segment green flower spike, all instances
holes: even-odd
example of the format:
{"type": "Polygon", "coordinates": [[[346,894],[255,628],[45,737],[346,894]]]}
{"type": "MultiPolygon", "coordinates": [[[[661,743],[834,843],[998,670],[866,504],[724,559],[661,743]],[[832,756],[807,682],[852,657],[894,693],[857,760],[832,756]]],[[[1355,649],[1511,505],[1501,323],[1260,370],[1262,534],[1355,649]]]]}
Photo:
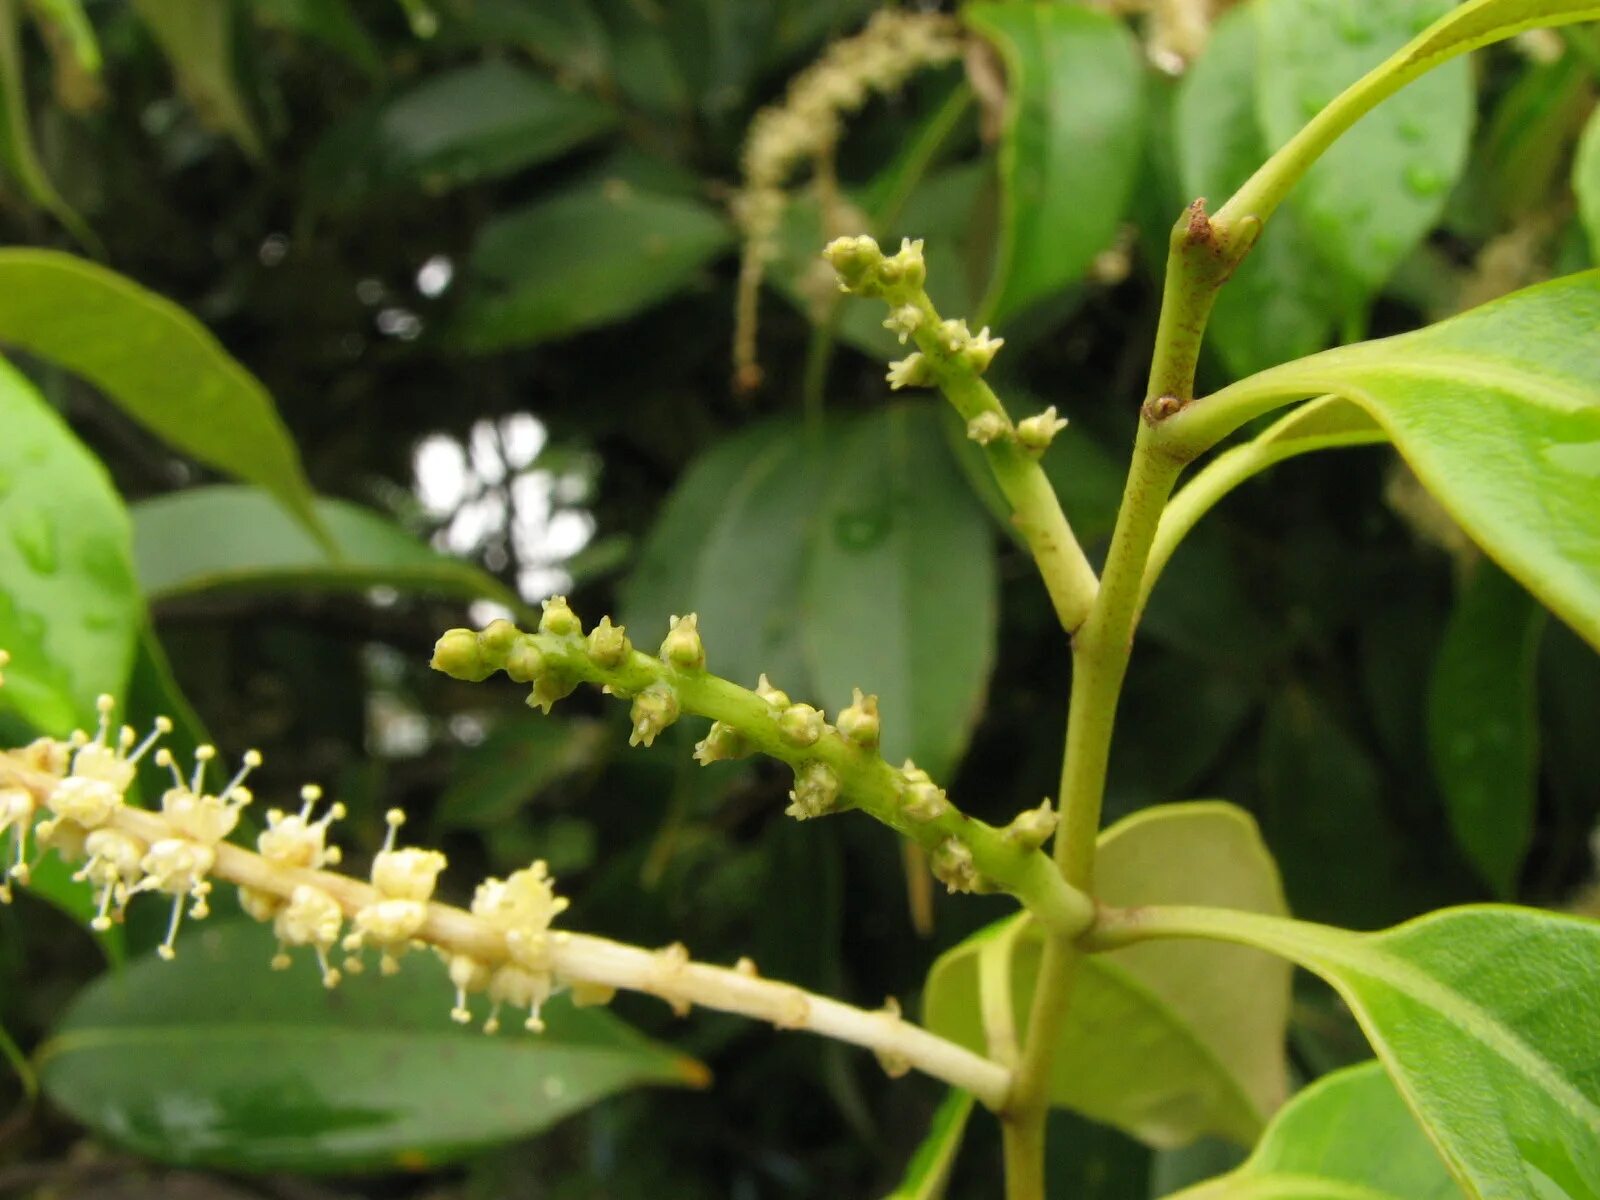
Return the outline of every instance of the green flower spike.
{"type": "Polygon", "coordinates": [[[564,596],[554,596],[542,601],[542,613],[539,624],[539,632],[559,636],[571,636],[583,634],[581,622],[564,596]]]}
{"type": "Polygon", "coordinates": [[[752,749],[744,735],[733,727],[721,721],[714,721],[705,738],[696,743],[693,757],[703,766],[719,761],[734,760],[748,755],[752,749]]]}
{"type": "Polygon", "coordinates": [[[1067,427],[1068,423],[1066,419],[1058,417],[1056,408],[1052,405],[1040,413],[1022,420],[1017,425],[1017,439],[1022,448],[1035,458],[1042,456],[1059,432],[1067,427]]]}

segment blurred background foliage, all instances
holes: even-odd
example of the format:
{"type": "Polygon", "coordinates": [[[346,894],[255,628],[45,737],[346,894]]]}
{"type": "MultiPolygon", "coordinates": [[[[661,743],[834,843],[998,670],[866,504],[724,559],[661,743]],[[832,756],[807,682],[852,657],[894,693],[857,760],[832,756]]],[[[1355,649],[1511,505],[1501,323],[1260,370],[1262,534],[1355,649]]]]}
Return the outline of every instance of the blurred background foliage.
{"type": "MultiPolygon", "coordinates": [[[[788,779],[769,763],[693,765],[685,726],[651,753],[627,751],[625,712],[582,692],[543,719],[506,683],[464,687],[425,668],[437,632],[566,591],[586,619],[615,612],[648,647],[674,612],[699,611],[713,670],[750,685],[759,671],[833,712],[856,684],[883,696],[887,748],[936,772],[970,813],[998,822],[1054,791],[1069,659],[1045,599],[959,427],[927,396],[887,398],[882,362],[895,348],[869,304],[844,309],[816,287],[814,251],[835,230],[928,237],[933,294],[948,314],[995,320],[1008,342],[992,376],[1017,415],[1055,402],[1073,421],[1046,463],[1095,556],[1108,536],[1143,380],[1168,226],[1194,195],[1220,198],[1347,81],[1450,4],[1259,0],[1247,5],[995,2],[967,9],[967,53],[859,104],[836,147],[797,172],[774,239],[755,334],[761,385],[733,387],[742,143],[754,113],[877,6],[865,0],[0,0],[0,238],[99,261],[196,315],[266,387],[297,445],[338,559],[247,480],[267,445],[236,445],[223,465],[95,388],[78,352],[19,333],[35,284],[10,277],[0,340],[110,474],[131,515],[138,594],[127,596],[130,719],[173,711],[184,739],[267,753],[257,793],[272,798],[317,779],[353,811],[345,837],[375,841],[384,809],[399,804],[452,857],[447,893],[543,856],[574,900],[568,923],[650,946],[681,939],[707,961],[752,954],[765,973],[869,1005],[894,994],[911,1010],[936,952],[1007,910],[1003,901],[937,896],[884,829],[852,819],[797,825],[781,816],[788,779]]],[[[1299,916],[1368,928],[1474,898],[1567,905],[1589,881],[1600,796],[1600,662],[1477,554],[1385,448],[1306,457],[1244,488],[1177,555],[1150,605],[1112,762],[1108,817],[1178,798],[1226,796],[1258,816],[1299,916]]],[[[711,1069],[712,1088],[591,1098],[635,1084],[701,1082],[699,1069],[611,1023],[559,1018],[565,1066],[523,1082],[511,1043],[419,1080],[436,1127],[351,1149],[312,1131],[280,1158],[262,1147],[288,1110],[339,1125],[318,1076],[372,1068],[356,1049],[306,1069],[304,1096],[218,1096],[228,1121],[160,1110],[162,1072],[183,1068],[182,1026],[138,1069],[78,1053],[38,1104],[26,1065],[0,1081],[0,1193],[43,1196],[816,1197],[888,1191],[941,1099],[928,1080],[887,1081],[871,1059],[833,1045],[624,997],[615,1013],[711,1069]],[[121,1088],[148,1094],[137,1113],[81,1100],[121,1088]]],[[[1525,38],[1438,73],[1380,112],[1312,174],[1220,306],[1203,375],[1209,386],[1342,340],[1403,330],[1588,261],[1600,230],[1599,51],[1584,30],[1525,38]]],[[[112,961],[160,936],[138,918],[105,946],[33,894],[0,911],[0,1047],[21,1063],[112,961]]],[[[1238,1158],[1220,1144],[1161,1154],[1062,1114],[1051,1177],[1072,1197],[1156,1196],[1238,1158]]],[[[1304,1079],[1365,1055],[1359,1032],[1330,995],[1308,984],[1297,994],[1291,1051],[1304,1079]]],[[[303,983],[250,967],[247,996],[218,997],[215,973],[148,985],[167,1012],[292,1013],[303,983]]],[[[353,1000],[349,1023],[394,1035],[372,1055],[427,1058],[435,985],[421,982],[395,1009],[353,1000]]],[[[38,541],[14,497],[2,520],[22,564],[0,580],[8,613],[37,607],[38,541]]],[[[950,1194],[991,1195],[999,1158],[991,1124],[975,1121],[950,1194]]],[[[170,347],[129,335],[100,349],[181,391],[188,377],[170,347]]],[[[67,1022],[128,1020],[115,974],[67,1022]]],[[[311,1053],[243,1042],[217,1054],[311,1053]]]]}

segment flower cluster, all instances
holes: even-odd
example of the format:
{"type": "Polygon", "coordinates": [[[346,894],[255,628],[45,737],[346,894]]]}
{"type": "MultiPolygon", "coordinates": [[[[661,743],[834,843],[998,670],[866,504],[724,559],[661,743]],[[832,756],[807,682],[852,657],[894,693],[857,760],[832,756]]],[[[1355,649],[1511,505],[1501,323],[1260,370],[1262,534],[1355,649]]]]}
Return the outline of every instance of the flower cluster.
{"type": "Polygon", "coordinates": [[[827,177],[844,116],[861,108],[871,95],[895,91],[916,71],[955,60],[963,49],[958,25],[947,16],[896,9],[881,9],[856,36],[835,42],[817,62],[796,76],[782,101],[759,112],[751,123],[742,158],[744,184],[732,207],[744,239],[735,353],[737,377],[743,387],[753,387],[759,378],[755,352],[757,295],[767,264],[778,254],[778,232],[786,205],[785,184],[803,163],[819,164],[819,176],[827,177]]]}

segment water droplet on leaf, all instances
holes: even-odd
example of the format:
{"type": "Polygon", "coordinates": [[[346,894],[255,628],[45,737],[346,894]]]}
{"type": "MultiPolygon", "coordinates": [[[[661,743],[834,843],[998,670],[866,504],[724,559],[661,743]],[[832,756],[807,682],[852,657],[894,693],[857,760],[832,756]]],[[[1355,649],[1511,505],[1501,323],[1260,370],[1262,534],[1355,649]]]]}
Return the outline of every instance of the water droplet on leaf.
{"type": "Polygon", "coordinates": [[[12,521],[12,537],[14,545],[31,568],[42,575],[51,575],[57,570],[59,563],[57,532],[54,522],[41,510],[31,510],[17,515],[12,521]]]}

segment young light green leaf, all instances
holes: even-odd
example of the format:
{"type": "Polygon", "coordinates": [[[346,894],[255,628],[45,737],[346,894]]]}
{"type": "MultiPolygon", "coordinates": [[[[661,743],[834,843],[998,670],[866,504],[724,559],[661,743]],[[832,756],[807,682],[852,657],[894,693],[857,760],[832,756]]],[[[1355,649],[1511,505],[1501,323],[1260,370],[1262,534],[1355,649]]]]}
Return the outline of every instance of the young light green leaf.
{"type": "Polygon", "coordinates": [[[251,158],[261,159],[265,151],[233,67],[234,5],[213,0],[132,0],[132,6],[145,22],[171,64],[179,89],[193,106],[202,123],[231,137],[251,158]]]}
{"type": "Polygon", "coordinates": [[[183,940],[175,963],[149,957],[89,987],[74,1003],[36,1056],[43,1090],[53,1103],[111,1143],[158,1160],[245,1170],[345,1171],[380,1168],[421,1169],[536,1132],[616,1091],[647,1085],[702,1086],[708,1077],[702,1065],[643,1038],[604,1010],[576,1008],[561,998],[545,1008],[546,1033],[491,1036],[449,1022],[447,969],[431,954],[408,957],[403,979],[358,975],[329,992],[307,961],[280,975],[267,970],[275,945],[271,930],[247,921],[202,927],[183,940]]]}
{"type": "Polygon", "coordinates": [[[1236,1171],[1172,1195],[1171,1200],[1458,1200],[1460,1193],[1431,1144],[1379,1063],[1371,1062],[1333,1072],[1302,1091],[1277,1115],[1249,1159],[1236,1171]]]}
{"type": "Polygon", "coordinates": [[[1457,1182],[1473,1200],[1539,1200],[1600,1195],[1600,1008],[1593,1001],[1600,988],[1600,921],[1502,905],[1445,909],[1378,933],[1367,934],[1240,912],[1178,908],[1131,913],[1124,928],[1139,938],[1175,936],[1219,939],[1280,954],[1328,980],[1344,998],[1457,1182]]]}
{"type": "Polygon", "coordinates": [[[980,319],[998,322],[1080,280],[1096,255],[1109,244],[1123,218],[1138,169],[1143,115],[1142,69],[1137,44],[1121,21],[1089,7],[1006,0],[965,5],[961,17],[996,48],[1005,62],[1009,95],[998,164],[1005,199],[995,269],[980,319]]]}
{"type": "Polygon", "coordinates": [[[326,541],[295,447],[266,390],[199,322],[168,300],[107,269],[63,253],[48,250],[0,249],[0,339],[82,376],[151,431],[202,462],[265,488],[321,540],[326,541]]]}
{"type": "Polygon", "coordinates": [[[650,647],[664,634],[670,615],[697,612],[711,670],[751,687],[762,672],[797,699],[813,693],[801,646],[801,601],[805,555],[826,473],[818,451],[833,442],[826,428],[813,443],[793,421],[763,422],[717,443],[685,470],[647,537],[619,599],[620,615],[638,643],[650,647]]]}
{"type": "Polygon", "coordinates": [[[1581,218],[1587,234],[1592,256],[1600,260],[1600,108],[1591,115],[1580,140],[1573,165],[1573,187],[1578,199],[1581,218]]]}
{"type": "MultiPolygon", "coordinates": [[[[1074,992],[1072,1021],[1061,1031],[1051,1079],[1050,1099],[1159,1147],[1179,1145],[1207,1132],[1251,1143],[1286,1094],[1285,1036],[1289,999],[1289,971],[1266,955],[1216,955],[1214,946],[1195,954],[1172,954],[1170,945],[1149,954],[1096,955],[1083,963],[1074,992]]],[[[1274,914],[1286,912],[1277,871],[1251,819],[1236,807],[1215,801],[1144,809],[1103,833],[1096,868],[1096,894],[1108,903],[1147,904],[1181,896],[1211,895],[1215,904],[1274,914]]],[[[936,1032],[976,1049],[985,1048],[977,957],[985,944],[1022,918],[1013,918],[984,930],[941,956],[930,973],[924,999],[926,1024],[936,1032]]],[[[1038,965],[1040,939],[1030,926],[1016,940],[1011,985],[1019,1028],[1024,1026],[1038,965]]]]}
{"type": "MultiPolygon", "coordinates": [[[[1218,295],[1207,330],[1229,373],[1238,377],[1314,352],[1327,344],[1335,321],[1338,299],[1327,267],[1295,212],[1285,211],[1275,221],[1270,235],[1259,242],[1218,295]]],[[[1213,29],[1204,52],[1183,79],[1174,110],[1174,134],[1184,195],[1217,201],[1233,192],[1267,156],[1268,148],[1256,116],[1257,34],[1253,7],[1244,4],[1226,13],[1213,29]]]]}
{"type": "Polygon", "coordinates": [[[981,708],[994,658],[998,621],[998,582],[992,531],[946,450],[934,407],[926,403],[896,405],[862,419],[829,446],[831,472],[804,572],[803,597],[805,648],[820,699],[833,711],[846,705],[856,687],[879,696],[883,754],[895,763],[909,756],[937,779],[945,779],[961,755],[981,708]]]}
{"type": "Polygon", "coordinates": [[[488,599],[515,609],[521,602],[505,585],[476,566],[434,551],[379,514],[342,500],[320,499],[314,503],[318,519],[331,536],[337,556],[330,555],[261,490],[235,485],[217,485],[190,489],[133,504],[134,549],[140,587],[150,602],[219,591],[323,590],[360,592],[380,584],[415,593],[451,596],[465,600],[488,599]]]}
{"type": "Polygon", "coordinates": [[[31,201],[50,213],[80,245],[98,249],[98,240],[74,209],[65,202],[47,175],[36,151],[30,117],[20,38],[19,0],[0,0],[0,167],[31,201]]]}
{"type": "Polygon", "coordinates": [[[1184,453],[1209,446],[1244,421],[1299,397],[1339,394],[1366,411],[1383,429],[1431,493],[1489,555],[1590,642],[1600,647],[1600,528],[1594,503],[1600,479],[1600,355],[1596,351],[1600,314],[1600,272],[1592,271],[1538,285],[1421,331],[1334,350],[1269,370],[1195,403],[1160,426],[1161,436],[1184,453]]]}
{"type": "Polygon", "coordinates": [[[0,705],[14,709],[41,732],[60,737],[79,725],[93,729],[96,697],[101,693],[122,694],[143,612],[133,580],[131,537],[127,515],[104,469],[24,376],[0,359],[0,531],[0,646],[10,653],[0,705]]]}
{"type": "Polygon", "coordinates": [[[1545,612],[1525,591],[1490,562],[1481,562],[1459,593],[1433,670],[1429,699],[1429,744],[1435,774],[1446,801],[1456,839],[1501,899],[1514,895],[1517,876],[1532,836],[1538,761],[1535,674],[1545,612]]]}
{"type": "Polygon", "coordinates": [[[935,1113],[930,1131],[915,1153],[901,1182],[884,1200],[941,1200],[947,1187],[950,1171],[960,1147],[968,1120],[974,1106],[974,1098],[970,1093],[954,1090],[948,1094],[935,1113]]]}
{"type": "Polygon", "coordinates": [[[470,255],[461,306],[447,336],[456,345],[474,354],[551,340],[633,315],[688,285],[703,268],[732,244],[728,223],[707,207],[691,200],[656,195],[622,184],[585,185],[496,217],[482,228],[470,255]]]}
{"type": "Polygon", "coordinates": [[[616,123],[616,111],[596,99],[564,89],[541,75],[497,58],[433,75],[401,95],[376,102],[329,130],[311,155],[307,168],[309,193],[323,204],[351,204],[371,194],[403,186],[417,186],[434,195],[476,180],[497,178],[554,158],[612,129],[616,123]]]}
{"type": "MultiPolygon", "coordinates": [[[[1390,273],[1437,220],[1448,193],[1465,164],[1475,111],[1470,76],[1464,61],[1434,70],[1366,117],[1325,152],[1307,172],[1288,202],[1309,236],[1338,275],[1345,309],[1356,312],[1383,285],[1390,273]]],[[[1390,0],[1378,5],[1343,0],[1329,5],[1303,0],[1257,0],[1259,40],[1258,101],[1262,126],[1272,147],[1284,145],[1347,86],[1358,80],[1424,27],[1451,9],[1453,0],[1390,0]]]]}

